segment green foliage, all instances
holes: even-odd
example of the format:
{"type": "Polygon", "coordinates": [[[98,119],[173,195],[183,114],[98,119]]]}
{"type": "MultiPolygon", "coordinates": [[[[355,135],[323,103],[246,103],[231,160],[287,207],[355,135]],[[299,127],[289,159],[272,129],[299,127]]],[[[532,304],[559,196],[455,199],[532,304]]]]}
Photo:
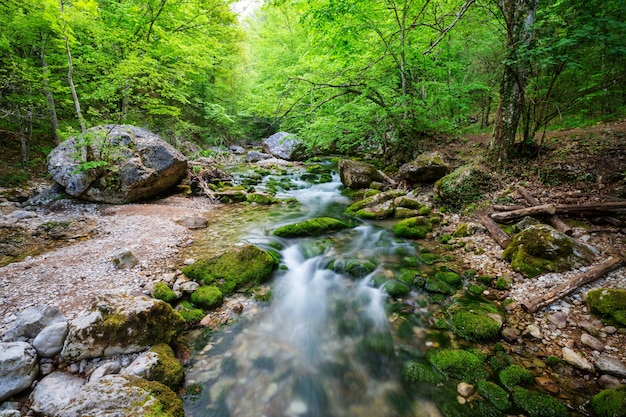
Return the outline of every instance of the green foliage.
{"type": "Polygon", "coordinates": [[[626,385],[622,385],[611,389],[604,390],[592,397],[591,401],[591,405],[599,417],[626,417],[626,385]]]}

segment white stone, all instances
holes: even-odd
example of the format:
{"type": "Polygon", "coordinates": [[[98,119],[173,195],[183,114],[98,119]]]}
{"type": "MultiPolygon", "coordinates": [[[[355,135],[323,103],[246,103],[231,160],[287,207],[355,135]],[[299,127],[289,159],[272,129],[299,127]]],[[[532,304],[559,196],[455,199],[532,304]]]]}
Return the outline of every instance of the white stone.
{"type": "Polygon", "coordinates": [[[91,375],[89,379],[90,383],[96,382],[103,377],[107,375],[119,373],[122,366],[120,362],[116,361],[108,361],[103,363],[94,370],[91,375]]]}
{"type": "Polygon", "coordinates": [[[29,344],[25,342],[11,342],[7,343],[0,343],[0,402],[30,387],[36,376],[39,370],[37,354],[34,348],[29,344]]]}
{"type": "Polygon", "coordinates": [[[34,411],[47,415],[54,416],[59,415],[61,410],[69,404],[78,394],[86,381],[82,378],[67,373],[56,371],[45,377],[39,382],[31,394],[30,398],[33,402],[31,407],[34,411]]]}
{"type": "Polygon", "coordinates": [[[562,350],[563,360],[568,363],[575,367],[588,371],[594,371],[594,366],[577,352],[565,346],[562,350]]]}
{"type": "Polygon", "coordinates": [[[66,337],[68,333],[69,327],[67,322],[62,321],[53,324],[43,329],[33,341],[33,346],[36,350],[39,356],[45,358],[51,358],[61,352],[66,337]]]}

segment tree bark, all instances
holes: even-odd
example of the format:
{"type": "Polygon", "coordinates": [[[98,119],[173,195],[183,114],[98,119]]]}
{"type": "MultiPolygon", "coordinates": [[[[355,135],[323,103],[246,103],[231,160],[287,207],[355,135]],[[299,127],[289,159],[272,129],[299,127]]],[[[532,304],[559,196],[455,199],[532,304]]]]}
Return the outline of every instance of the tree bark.
{"type": "Polygon", "coordinates": [[[60,143],[59,130],[59,124],[54,97],[49,82],[49,71],[45,53],[45,38],[42,33],[41,40],[41,60],[44,89],[44,92],[48,105],[50,116],[51,127],[53,135],[54,143],[58,145],[60,143]]]}
{"type": "Polygon", "coordinates": [[[500,99],[496,117],[494,133],[489,146],[490,159],[496,166],[500,166],[511,158],[514,149],[517,130],[523,110],[525,100],[524,96],[529,73],[530,65],[528,61],[523,55],[523,51],[529,49],[533,36],[533,27],[535,20],[538,0],[497,0],[497,4],[503,16],[506,25],[507,37],[506,47],[507,55],[504,61],[504,69],[500,89],[500,99]]]}
{"type": "Polygon", "coordinates": [[[488,231],[493,239],[504,249],[510,245],[511,241],[510,237],[505,233],[491,217],[490,214],[491,209],[488,209],[478,214],[479,219],[481,223],[488,231]]]}
{"type": "Polygon", "coordinates": [[[581,204],[567,205],[560,205],[556,206],[556,213],[565,213],[569,214],[578,213],[593,213],[597,215],[601,213],[605,213],[617,211],[621,211],[626,210],[626,201],[610,201],[606,202],[602,202],[581,204]]]}
{"type": "MultiPolygon", "coordinates": [[[[558,216],[554,215],[550,215],[546,217],[548,221],[556,230],[569,236],[573,235],[573,229],[568,225],[561,220],[558,216]]],[[[531,205],[538,205],[540,204],[539,200],[534,197],[529,191],[522,187],[520,187],[518,191],[531,205]]]]}
{"type": "MultiPolygon", "coordinates": [[[[63,20],[63,32],[65,44],[66,53],[68,62],[68,83],[70,87],[71,92],[77,116],[81,129],[82,133],[85,133],[87,129],[81,110],[81,107],[73,79],[73,64],[70,46],[69,43],[69,38],[67,34],[67,23],[63,20]]],[[[60,8],[62,14],[64,11],[64,0],[60,0],[60,8]]]]}
{"type": "Polygon", "coordinates": [[[521,303],[523,308],[527,311],[532,313],[562,298],[571,293],[581,286],[597,279],[609,272],[616,269],[624,264],[624,259],[619,256],[612,256],[603,262],[595,266],[589,270],[574,277],[545,294],[528,300],[521,303]]]}
{"type": "Polygon", "coordinates": [[[495,221],[500,222],[505,222],[516,219],[521,217],[539,215],[550,215],[556,213],[556,207],[553,203],[544,205],[529,207],[521,209],[504,212],[492,213],[490,217],[495,221]]]}

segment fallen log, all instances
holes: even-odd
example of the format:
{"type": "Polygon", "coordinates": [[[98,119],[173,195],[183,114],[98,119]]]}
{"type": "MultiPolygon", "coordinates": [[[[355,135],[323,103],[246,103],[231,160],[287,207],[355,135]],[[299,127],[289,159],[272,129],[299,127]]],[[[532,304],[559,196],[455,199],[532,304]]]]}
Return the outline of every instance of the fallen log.
{"type": "Polygon", "coordinates": [[[560,205],[556,206],[556,213],[559,214],[588,213],[600,213],[616,211],[626,210],[626,201],[610,201],[608,202],[586,203],[582,204],[564,205],[560,205]]]}
{"type": "Polygon", "coordinates": [[[499,222],[505,222],[513,220],[519,218],[527,216],[544,215],[550,215],[556,213],[556,205],[552,204],[546,204],[544,205],[534,206],[516,210],[506,212],[502,212],[492,213],[490,216],[494,221],[499,222]]]}
{"type": "MultiPolygon", "coordinates": [[[[564,222],[558,216],[553,214],[554,215],[547,215],[546,219],[556,230],[569,236],[573,235],[573,229],[568,225],[564,222]]],[[[526,188],[520,187],[518,191],[526,200],[530,205],[535,206],[540,204],[539,200],[532,195],[526,188]]]]}
{"type": "Polygon", "coordinates": [[[522,205],[492,205],[493,210],[498,212],[503,211],[511,211],[525,208],[528,206],[522,205]]]}
{"type": "Polygon", "coordinates": [[[624,265],[624,257],[614,255],[585,272],[582,273],[559,285],[554,289],[543,295],[528,300],[521,303],[523,308],[528,312],[532,313],[562,298],[571,293],[580,287],[601,277],[607,273],[624,265]]]}
{"type": "Polygon", "coordinates": [[[479,213],[478,217],[481,223],[487,230],[490,234],[493,239],[504,249],[510,245],[511,239],[499,226],[490,216],[492,209],[488,207],[488,209],[479,213]]]}

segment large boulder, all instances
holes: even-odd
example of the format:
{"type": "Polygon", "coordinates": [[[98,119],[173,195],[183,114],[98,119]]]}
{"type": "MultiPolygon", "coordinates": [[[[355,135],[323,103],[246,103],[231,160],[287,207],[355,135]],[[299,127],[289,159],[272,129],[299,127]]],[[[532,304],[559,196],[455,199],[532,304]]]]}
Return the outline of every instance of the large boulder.
{"type": "Polygon", "coordinates": [[[340,160],[338,163],[338,168],[340,179],[344,186],[353,189],[358,189],[369,188],[372,182],[385,182],[385,178],[377,168],[371,164],[365,162],[352,160],[340,160]]]}
{"type": "Polygon", "coordinates": [[[25,342],[9,342],[7,343],[0,343],[0,402],[30,387],[36,376],[39,370],[37,354],[34,348],[25,342]]]}
{"type": "Polygon", "coordinates": [[[514,236],[511,243],[503,253],[503,258],[511,263],[512,268],[530,278],[549,272],[562,272],[589,264],[593,259],[595,254],[592,248],[562,233],[547,225],[542,224],[530,226],[514,236]]]}
{"type": "Polygon", "coordinates": [[[155,134],[137,127],[126,125],[109,125],[95,127],[75,138],[70,138],[59,145],[49,154],[48,169],[54,180],[63,186],[69,195],[90,201],[117,204],[131,202],[148,198],[177,184],[187,175],[187,160],[183,155],[155,134]]]}
{"type": "Polygon", "coordinates": [[[436,152],[430,152],[419,155],[415,160],[401,166],[398,173],[401,179],[411,185],[419,183],[431,183],[436,181],[445,176],[450,168],[448,166],[444,161],[440,153],[436,152]]]}
{"type": "Polygon", "coordinates": [[[23,341],[34,338],[46,327],[55,323],[61,322],[65,322],[65,318],[58,309],[50,306],[38,305],[23,310],[17,314],[15,319],[0,340],[7,342],[16,341],[23,341]]]}
{"type": "Polygon", "coordinates": [[[64,372],[55,371],[43,378],[37,385],[30,396],[32,402],[31,409],[44,415],[57,416],[61,414],[61,410],[70,404],[73,399],[79,394],[83,386],[86,382],[83,378],[64,372]]]}
{"type": "Polygon", "coordinates": [[[293,135],[286,132],[278,132],[265,139],[262,144],[262,148],[263,152],[278,158],[290,161],[297,161],[304,160],[306,156],[305,148],[302,142],[293,135]]]}
{"type": "Polygon", "coordinates": [[[70,322],[70,328],[61,354],[64,360],[69,362],[81,360],[87,358],[106,357],[118,354],[138,352],[161,342],[170,343],[173,339],[184,327],[184,320],[170,305],[162,301],[144,296],[135,296],[123,294],[115,295],[111,294],[97,297],[92,305],[91,309],[70,322]]]}
{"type": "Polygon", "coordinates": [[[437,180],[435,184],[436,190],[440,201],[450,209],[454,211],[462,209],[466,205],[483,201],[486,193],[493,191],[496,187],[495,181],[489,172],[477,165],[467,165],[458,168],[451,173],[437,180]]]}

